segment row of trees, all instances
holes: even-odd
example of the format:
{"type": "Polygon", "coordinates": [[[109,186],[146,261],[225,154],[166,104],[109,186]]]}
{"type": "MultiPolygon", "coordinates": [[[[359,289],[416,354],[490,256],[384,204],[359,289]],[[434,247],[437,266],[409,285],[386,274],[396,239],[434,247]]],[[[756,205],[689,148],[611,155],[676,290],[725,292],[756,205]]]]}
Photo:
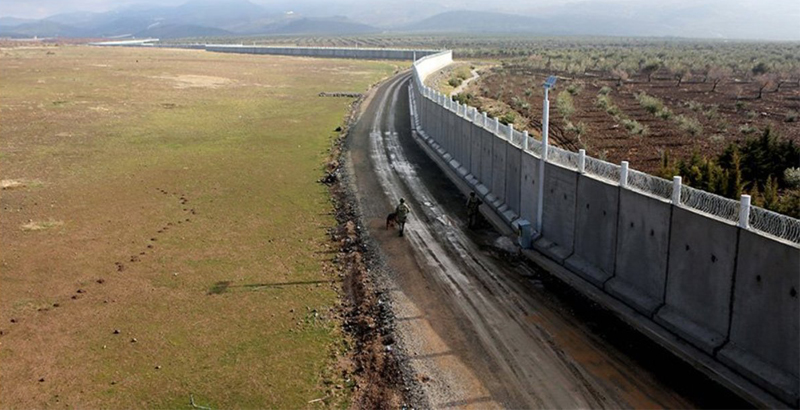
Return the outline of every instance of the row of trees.
{"type": "Polygon", "coordinates": [[[789,141],[782,139],[768,127],[759,138],[747,138],[742,144],[730,144],[723,153],[715,158],[702,157],[699,153],[695,152],[690,159],[673,162],[666,151],[662,157],[662,164],[659,174],[666,179],[676,175],[682,176],[684,184],[733,199],[738,199],[743,192],[751,195],[755,204],[800,219],[800,147],[789,141]]]}

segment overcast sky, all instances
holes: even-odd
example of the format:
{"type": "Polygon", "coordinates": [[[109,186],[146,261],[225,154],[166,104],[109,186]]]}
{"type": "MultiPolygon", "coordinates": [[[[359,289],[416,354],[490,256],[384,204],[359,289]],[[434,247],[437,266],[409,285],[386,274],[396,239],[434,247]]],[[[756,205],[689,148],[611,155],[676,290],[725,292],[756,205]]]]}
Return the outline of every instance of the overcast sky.
{"type": "MultiPolygon", "coordinates": [[[[135,4],[151,3],[163,6],[183,4],[189,0],[160,0],[156,1],[148,0],[1,0],[0,5],[0,17],[10,17],[41,18],[60,13],[76,11],[90,11],[97,12],[106,11],[135,4]]],[[[500,2],[492,2],[481,0],[443,0],[434,2],[448,5],[453,8],[486,9],[494,8],[511,10],[516,9],[527,9],[564,4],[568,4],[577,0],[508,0],[500,2]]],[[[800,0],[731,0],[725,2],[728,8],[733,10],[740,9],[745,10],[755,6],[766,10],[770,10],[777,14],[792,14],[800,18],[800,0]]],[[[698,4],[708,2],[708,0],[617,0],[616,3],[665,4],[663,3],[686,4],[698,4]]],[[[363,0],[365,7],[375,7],[381,3],[390,3],[404,0],[363,0]]],[[[264,5],[271,2],[268,0],[250,0],[254,3],[264,5]]],[[[349,3],[353,0],[338,0],[349,3]]],[[[335,3],[337,0],[328,0],[335,3]]]]}
{"type": "MultiPolygon", "coordinates": [[[[708,14],[706,10],[714,10],[710,20],[697,20],[702,26],[711,23],[716,26],[727,26],[728,37],[793,39],[800,42],[800,0],[512,0],[498,1],[476,0],[428,0],[423,4],[438,5],[437,9],[494,11],[546,16],[549,8],[575,3],[576,12],[583,10],[593,13],[616,13],[623,15],[634,10],[650,10],[648,14],[654,14],[656,19],[664,13],[677,14],[689,20],[700,17],[692,13],[708,14]],[[603,4],[594,8],[586,5],[603,4]],[[776,33],[773,37],[764,33],[776,33]]],[[[61,13],[79,11],[103,12],[137,4],[151,4],[157,6],[175,6],[185,3],[190,0],[0,0],[0,17],[42,18],[61,13]]],[[[272,4],[312,5],[310,9],[317,5],[327,5],[319,9],[343,11],[374,10],[393,5],[392,10],[404,4],[417,10],[416,6],[411,6],[408,0],[249,0],[253,3],[266,6],[272,4]],[[333,3],[342,6],[330,8],[333,3]]]]}

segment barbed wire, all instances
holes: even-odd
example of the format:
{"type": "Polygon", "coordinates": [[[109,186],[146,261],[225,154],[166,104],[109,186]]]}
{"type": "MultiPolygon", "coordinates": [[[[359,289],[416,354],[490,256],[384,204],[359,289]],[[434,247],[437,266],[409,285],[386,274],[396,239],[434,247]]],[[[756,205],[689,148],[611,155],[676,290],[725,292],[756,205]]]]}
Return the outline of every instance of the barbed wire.
{"type": "Polygon", "coordinates": [[[574,152],[569,151],[553,146],[548,146],[548,156],[547,158],[548,162],[554,163],[573,170],[577,170],[579,165],[578,154],[574,152]]]}
{"type": "Polygon", "coordinates": [[[800,244],[800,220],[762,208],[753,206],[750,210],[749,219],[749,224],[752,229],[780,238],[796,243],[800,244]]]}
{"type": "MultiPolygon", "coordinates": [[[[740,202],[682,184],[680,196],[680,205],[733,223],[739,223],[740,202]]],[[[749,215],[749,226],[751,230],[800,245],[800,220],[752,205],[749,215]]],[[[671,200],[673,192],[673,182],[637,170],[629,169],[627,183],[629,189],[663,199],[671,200]]],[[[584,169],[586,174],[613,184],[620,184],[620,166],[586,155],[584,169]]],[[[524,134],[516,129],[509,138],[509,127],[500,123],[495,130],[495,119],[491,117],[484,117],[483,112],[475,110],[473,122],[476,126],[487,129],[493,134],[520,147],[524,147],[524,134]]],[[[549,145],[548,150],[548,161],[573,170],[578,170],[579,154],[549,145]]],[[[529,135],[528,140],[528,151],[538,158],[542,157],[543,143],[529,135]]],[[[435,104],[440,105],[435,93],[431,93],[429,99],[435,104]]],[[[421,79],[415,79],[419,90],[425,87],[421,79]]],[[[455,103],[450,110],[456,112],[455,103]]]]}
{"type": "Polygon", "coordinates": [[[629,169],[627,183],[628,187],[634,190],[655,196],[664,199],[671,199],[673,190],[673,185],[672,181],[657,177],[637,170],[629,169]]]}
{"type": "Polygon", "coordinates": [[[616,184],[618,184],[620,179],[620,166],[588,156],[585,156],[585,173],[591,176],[616,184]]]}
{"type": "Polygon", "coordinates": [[[697,210],[701,212],[733,222],[738,224],[739,216],[740,202],[701,190],[684,185],[681,186],[681,205],[697,210]]]}

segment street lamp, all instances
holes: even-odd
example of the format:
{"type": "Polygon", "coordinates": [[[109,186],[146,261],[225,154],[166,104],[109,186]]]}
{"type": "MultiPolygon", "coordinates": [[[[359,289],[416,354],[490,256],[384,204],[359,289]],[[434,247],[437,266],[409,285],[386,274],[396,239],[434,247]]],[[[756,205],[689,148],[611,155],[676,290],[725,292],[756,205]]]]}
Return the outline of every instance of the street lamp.
{"type": "Polygon", "coordinates": [[[542,232],[543,201],[544,189],[545,162],[547,161],[548,151],[549,116],[549,89],[554,88],[557,80],[557,76],[549,76],[543,84],[544,90],[543,110],[542,131],[542,149],[541,160],[539,166],[539,176],[538,199],[536,225],[536,230],[540,235],[542,232]]]}

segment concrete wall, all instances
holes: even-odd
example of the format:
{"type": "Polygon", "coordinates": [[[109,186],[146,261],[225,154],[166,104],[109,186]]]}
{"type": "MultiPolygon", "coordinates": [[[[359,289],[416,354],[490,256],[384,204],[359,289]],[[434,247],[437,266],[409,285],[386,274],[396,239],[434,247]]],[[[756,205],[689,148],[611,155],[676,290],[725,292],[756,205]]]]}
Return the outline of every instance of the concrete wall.
{"type": "MultiPolygon", "coordinates": [[[[415,79],[415,91],[423,106],[430,106],[421,117],[419,132],[427,139],[448,145],[450,151],[439,155],[457,159],[463,169],[459,174],[509,226],[517,217],[536,223],[539,182],[544,186],[542,229],[533,247],[573,272],[576,279],[631,307],[638,326],[652,336],[654,328],[672,336],[658,340],[677,351],[687,352],[687,344],[695,347],[688,354],[693,364],[710,368],[710,373],[761,405],[774,406],[778,403],[797,407],[800,364],[800,244],[765,236],[661,198],[630,189],[546,161],[544,181],[540,181],[538,154],[526,151],[508,141],[507,128],[501,126],[498,134],[494,119],[490,118],[486,126],[479,126],[438,106],[443,97],[429,89],[424,91],[424,76],[415,79]]],[[[415,74],[436,72],[451,61],[452,55],[437,55],[423,59],[415,74]]]]}
{"type": "Polygon", "coordinates": [[[506,144],[506,181],[505,185],[506,191],[506,205],[518,215],[521,213],[520,204],[521,178],[522,174],[521,163],[522,150],[518,147],[512,144],[506,144]]]}
{"type": "Polygon", "coordinates": [[[542,238],[535,243],[534,248],[561,263],[573,253],[574,245],[577,185],[578,173],[553,164],[547,163],[545,167],[544,196],[542,238]]]}
{"type": "Polygon", "coordinates": [[[492,172],[491,189],[496,199],[493,201],[495,206],[498,207],[506,200],[506,192],[505,188],[506,180],[506,148],[509,143],[503,139],[492,136],[491,141],[492,172]]]}
{"type": "Polygon", "coordinates": [[[419,58],[439,53],[439,51],[429,50],[375,49],[377,48],[339,48],[317,47],[279,47],[257,46],[229,45],[206,45],[205,50],[212,52],[237,53],[255,54],[300,56],[330,58],[380,59],[399,60],[412,60],[414,57],[419,58]]]}
{"type": "Polygon", "coordinates": [[[737,228],[732,224],[677,206],[673,211],[670,242],[665,306],[659,311],[656,317],[657,321],[709,354],[724,343],[728,330],[730,314],[730,301],[737,246],[737,228]]]}
{"type": "Polygon", "coordinates": [[[666,278],[672,207],[668,202],[628,190],[620,189],[615,276],[606,283],[605,289],[612,295],[649,317],[663,304],[666,278]]]}
{"type": "Polygon", "coordinates": [[[585,279],[600,287],[613,275],[615,269],[619,195],[619,187],[599,181],[581,174],[578,178],[578,190],[576,204],[576,226],[574,252],[572,256],[566,261],[566,265],[585,279]]]}
{"type": "Polygon", "coordinates": [[[539,178],[539,168],[540,160],[528,152],[521,152],[521,169],[520,192],[520,217],[525,220],[529,221],[533,224],[536,220],[536,206],[538,199],[538,187],[537,182],[539,178]]]}
{"type": "Polygon", "coordinates": [[[798,406],[798,378],[800,361],[800,307],[800,249],[746,230],[739,230],[739,249],[748,251],[738,253],[734,283],[733,310],[729,342],[719,353],[720,360],[750,377],[788,402],[798,406]]]}

